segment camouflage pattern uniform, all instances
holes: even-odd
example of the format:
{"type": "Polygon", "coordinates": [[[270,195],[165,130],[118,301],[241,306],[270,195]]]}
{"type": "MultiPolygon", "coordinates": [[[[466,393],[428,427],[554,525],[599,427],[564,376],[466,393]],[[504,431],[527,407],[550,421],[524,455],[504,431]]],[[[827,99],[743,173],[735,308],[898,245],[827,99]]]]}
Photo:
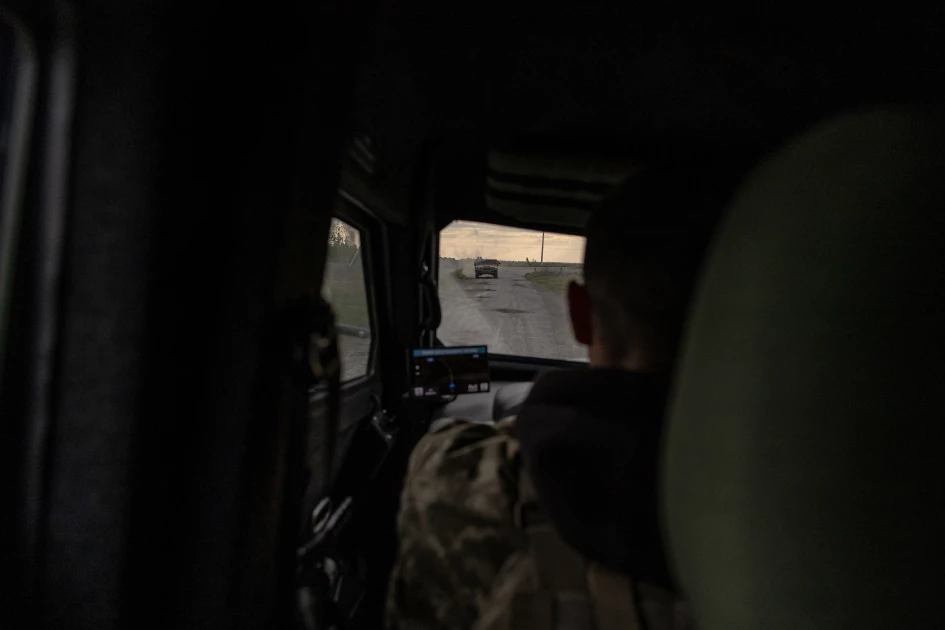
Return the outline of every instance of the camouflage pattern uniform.
{"type": "Polygon", "coordinates": [[[579,553],[565,542],[538,506],[534,488],[527,473],[522,470],[520,477],[518,516],[527,541],[527,550],[515,551],[497,575],[489,595],[472,630],[554,630],[564,628],[575,630],[694,630],[694,623],[687,603],[664,587],[611,570],[579,553]]]}
{"type": "Polygon", "coordinates": [[[553,630],[566,627],[575,630],[602,630],[616,628],[623,630],[695,630],[695,625],[689,605],[671,592],[650,583],[636,581],[608,570],[599,565],[589,563],[585,585],[578,584],[584,577],[572,572],[564,581],[578,579],[577,583],[551,590],[541,583],[562,580],[562,573],[567,574],[569,569],[550,562],[547,570],[565,569],[553,575],[540,576],[536,553],[533,549],[530,553],[516,552],[507,562],[497,577],[488,602],[471,630],[553,630]]]}
{"type": "Polygon", "coordinates": [[[399,630],[470,629],[487,603],[494,579],[513,552],[525,548],[524,533],[514,524],[513,511],[518,499],[518,468],[520,460],[517,443],[511,435],[514,416],[494,425],[457,421],[424,436],[413,451],[409,462],[398,520],[399,552],[391,577],[386,614],[386,627],[399,630]]]}

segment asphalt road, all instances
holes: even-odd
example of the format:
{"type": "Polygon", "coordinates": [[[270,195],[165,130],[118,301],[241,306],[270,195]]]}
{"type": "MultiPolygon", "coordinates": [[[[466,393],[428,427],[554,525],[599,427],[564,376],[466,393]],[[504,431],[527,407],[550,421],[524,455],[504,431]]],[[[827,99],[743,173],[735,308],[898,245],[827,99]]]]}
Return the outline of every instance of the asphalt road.
{"type": "Polygon", "coordinates": [[[437,334],[445,345],[476,345],[486,343],[491,353],[581,361],[586,361],[586,350],[574,341],[564,297],[525,279],[524,275],[533,269],[524,267],[500,267],[498,280],[490,277],[457,281],[446,268],[440,276],[440,297],[444,318],[437,334]]]}

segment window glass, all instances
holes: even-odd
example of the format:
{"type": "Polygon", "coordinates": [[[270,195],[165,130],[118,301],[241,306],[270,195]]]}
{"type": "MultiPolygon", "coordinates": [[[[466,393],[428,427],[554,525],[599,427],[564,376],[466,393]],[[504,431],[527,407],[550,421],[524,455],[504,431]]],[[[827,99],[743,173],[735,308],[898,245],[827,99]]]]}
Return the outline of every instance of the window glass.
{"type": "Polygon", "coordinates": [[[487,345],[491,353],[575,361],[587,361],[586,349],[573,339],[566,300],[567,284],[583,277],[584,237],[521,229],[467,221],[454,221],[440,232],[439,294],[444,316],[437,336],[446,345],[487,345]]]}
{"type": "Polygon", "coordinates": [[[22,219],[21,197],[26,165],[26,150],[33,93],[35,59],[32,46],[26,32],[0,10],[0,374],[3,368],[11,303],[11,298],[15,264],[19,247],[19,231],[22,219]]]}
{"type": "Polygon", "coordinates": [[[6,21],[0,13],[0,199],[3,199],[3,192],[6,187],[6,176],[8,156],[11,150],[14,96],[16,85],[16,71],[18,51],[17,46],[17,33],[13,26],[6,21]]]}
{"type": "Polygon", "coordinates": [[[329,235],[328,252],[323,289],[324,298],[333,305],[339,336],[339,349],[342,365],[342,380],[347,381],[367,374],[370,370],[370,359],[372,338],[364,263],[361,234],[357,229],[338,219],[332,219],[329,235]]]}

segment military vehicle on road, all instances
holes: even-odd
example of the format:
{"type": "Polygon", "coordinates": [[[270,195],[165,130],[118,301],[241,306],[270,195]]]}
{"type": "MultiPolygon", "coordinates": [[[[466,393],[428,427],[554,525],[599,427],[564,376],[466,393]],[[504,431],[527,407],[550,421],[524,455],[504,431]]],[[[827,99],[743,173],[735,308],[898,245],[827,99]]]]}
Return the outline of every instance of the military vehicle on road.
{"type": "Polygon", "coordinates": [[[492,259],[477,259],[474,264],[475,276],[477,279],[484,275],[491,275],[495,278],[498,278],[498,271],[499,261],[492,259]]]}

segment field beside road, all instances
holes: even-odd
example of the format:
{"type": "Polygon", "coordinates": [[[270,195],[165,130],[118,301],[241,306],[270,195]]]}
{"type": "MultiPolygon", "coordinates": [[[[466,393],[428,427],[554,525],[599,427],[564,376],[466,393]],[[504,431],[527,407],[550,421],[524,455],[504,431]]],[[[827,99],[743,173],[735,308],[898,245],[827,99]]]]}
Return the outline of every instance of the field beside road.
{"type": "Polygon", "coordinates": [[[323,286],[325,295],[332,305],[338,322],[354,326],[369,327],[369,318],[366,290],[364,282],[364,272],[361,264],[348,265],[340,262],[327,262],[323,286]]]}
{"type": "Polygon", "coordinates": [[[350,263],[342,261],[329,261],[326,265],[323,293],[334,309],[337,324],[366,329],[367,336],[363,337],[343,334],[339,334],[338,342],[342,368],[342,380],[348,380],[364,375],[367,370],[371,346],[369,313],[363,270],[360,259],[356,259],[350,263]]]}
{"type": "Polygon", "coordinates": [[[536,261],[501,261],[501,266],[512,267],[526,267],[535,269],[548,268],[552,268],[557,269],[561,268],[570,269],[583,269],[583,263],[562,263],[554,262],[540,263],[536,261]]]}
{"type": "Polygon", "coordinates": [[[529,281],[542,286],[554,293],[562,296],[566,296],[568,287],[571,281],[581,281],[581,270],[574,268],[544,268],[535,271],[527,272],[524,277],[529,281]]]}

